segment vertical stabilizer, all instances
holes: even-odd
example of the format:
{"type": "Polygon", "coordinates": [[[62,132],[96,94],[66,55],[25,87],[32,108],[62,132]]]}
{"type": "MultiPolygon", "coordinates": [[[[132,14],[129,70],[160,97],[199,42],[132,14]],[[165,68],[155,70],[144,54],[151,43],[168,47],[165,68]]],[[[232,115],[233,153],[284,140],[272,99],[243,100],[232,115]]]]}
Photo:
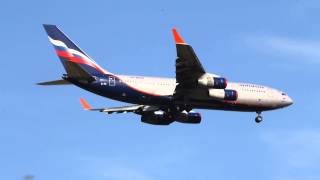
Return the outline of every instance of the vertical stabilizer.
{"type": "Polygon", "coordinates": [[[68,77],[75,79],[82,79],[86,80],[93,79],[92,75],[93,76],[98,76],[104,74],[110,74],[102,68],[91,58],[82,50],[65,35],[57,26],[53,25],[43,25],[48,35],[49,40],[53,45],[56,53],[60,59],[67,73],[68,77]]]}

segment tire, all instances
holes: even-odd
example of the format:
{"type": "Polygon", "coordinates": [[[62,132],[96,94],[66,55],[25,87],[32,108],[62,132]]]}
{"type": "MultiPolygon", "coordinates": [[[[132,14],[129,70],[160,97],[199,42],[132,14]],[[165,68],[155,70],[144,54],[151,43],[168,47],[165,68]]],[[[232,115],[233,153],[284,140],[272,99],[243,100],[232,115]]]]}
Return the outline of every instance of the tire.
{"type": "Polygon", "coordinates": [[[258,116],[255,118],[255,122],[258,123],[262,122],[263,121],[263,117],[262,116],[258,116]]]}

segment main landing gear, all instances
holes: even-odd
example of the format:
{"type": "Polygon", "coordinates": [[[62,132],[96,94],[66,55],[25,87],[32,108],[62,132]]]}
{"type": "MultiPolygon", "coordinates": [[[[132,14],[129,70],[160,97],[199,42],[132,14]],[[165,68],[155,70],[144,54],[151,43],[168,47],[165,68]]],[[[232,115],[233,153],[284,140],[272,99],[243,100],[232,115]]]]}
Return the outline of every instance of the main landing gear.
{"type": "Polygon", "coordinates": [[[189,105],[180,105],[182,106],[177,106],[174,108],[178,111],[184,111],[184,110],[188,112],[190,112],[193,108],[189,105]]]}
{"type": "Polygon", "coordinates": [[[257,112],[257,117],[256,115],[255,122],[258,123],[259,123],[263,121],[263,116],[262,118],[261,112],[257,112]]]}

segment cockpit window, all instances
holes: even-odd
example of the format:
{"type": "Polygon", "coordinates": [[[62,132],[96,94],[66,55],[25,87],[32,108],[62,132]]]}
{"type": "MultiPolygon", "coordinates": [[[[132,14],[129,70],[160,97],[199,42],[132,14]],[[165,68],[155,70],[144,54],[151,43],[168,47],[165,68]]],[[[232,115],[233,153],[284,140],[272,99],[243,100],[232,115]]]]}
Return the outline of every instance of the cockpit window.
{"type": "Polygon", "coordinates": [[[284,93],[281,94],[284,96],[286,96],[286,94],[284,93]]]}

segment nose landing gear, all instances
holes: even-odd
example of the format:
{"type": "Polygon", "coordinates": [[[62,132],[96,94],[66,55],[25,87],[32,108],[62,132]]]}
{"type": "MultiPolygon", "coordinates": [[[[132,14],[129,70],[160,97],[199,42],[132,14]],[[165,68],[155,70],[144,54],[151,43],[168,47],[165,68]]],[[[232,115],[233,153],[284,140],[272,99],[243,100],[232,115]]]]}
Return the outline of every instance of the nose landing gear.
{"type": "Polygon", "coordinates": [[[263,116],[262,118],[261,112],[257,112],[257,117],[256,115],[255,122],[258,123],[259,123],[263,121],[263,116]]]}

